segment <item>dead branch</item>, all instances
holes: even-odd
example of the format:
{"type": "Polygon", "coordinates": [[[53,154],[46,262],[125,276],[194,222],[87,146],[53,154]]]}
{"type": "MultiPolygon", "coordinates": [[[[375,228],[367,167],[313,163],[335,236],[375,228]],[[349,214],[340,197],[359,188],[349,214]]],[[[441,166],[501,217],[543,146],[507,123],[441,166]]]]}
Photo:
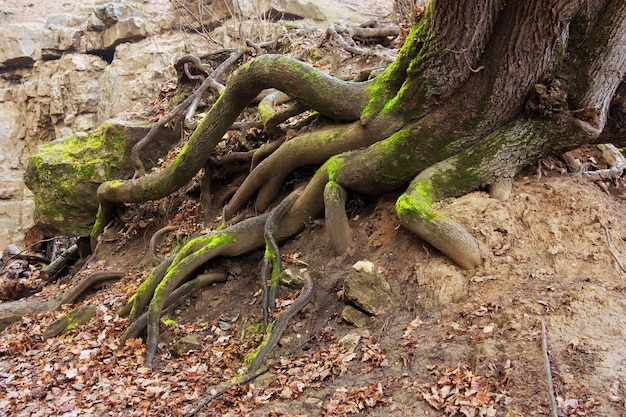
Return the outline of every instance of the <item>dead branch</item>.
{"type": "Polygon", "coordinates": [[[619,259],[615,253],[612,248],[611,240],[609,230],[603,223],[600,219],[599,216],[596,216],[596,219],[604,230],[605,232],[605,236],[608,248],[609,251],[612,256],[620,268],[622,272],[626,273],[626,269],[619,259]]]}

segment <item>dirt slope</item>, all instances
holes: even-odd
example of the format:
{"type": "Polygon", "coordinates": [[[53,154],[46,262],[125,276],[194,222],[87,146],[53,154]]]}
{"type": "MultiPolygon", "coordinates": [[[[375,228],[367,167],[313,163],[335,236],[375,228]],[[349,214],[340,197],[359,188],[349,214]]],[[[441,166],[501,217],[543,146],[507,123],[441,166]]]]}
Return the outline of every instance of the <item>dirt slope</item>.
{"type": "MultiPolygon", "coordinates": [[[[626,281],[609,249],[620,259],[626,259],[625,204],[584,179],[568,176],[517,178],[511,198],[503,203],[478,192],[444,204],[446,211],[460,220],[479,241],[485,264],[474,271],[462,271],[396,224],[391,194],[376,205],[366,202],[354,206],[351,223],[354,244],[348,256],[332,257],[327,249],[323,228],[315,225],[282,247],[287,259],[312,273],[317,290],[312,303],[293,319],[270,360],[275,361],[270,373],[243,387],[235,388],[203,409],[197,415],[344,415],[353,412],[363,415],[493,415],[504,416],[549,415],[549,400],[542,344],[542,322],[546,325],[554,388],[561,415],[624,416],[624,385],[626,378],[626,281]],[[343,304],[337,295],[352,264],[363,259],[371,261],[391,285],[391,308],[359,329],[340,320],[343,304]],[[353,353],[337,340],[350,333],[361,337],[353,353]],[[609,232],[610,247],[603,224],[609,232]]],[[[104,249],[99,268],[123,268],[129,272],[122,282],[113,284],[82,303],[98,305],[98,314],[86,327],[43,342],[42,331],[60,312],[28,317],[0,334],[0,405],[12,415],[124,415],[184,415],[211,394],[233,382],[244,357],[260,339],[260,332],[251,330],[260,319],[259,270],[260,251],[238,260],[219,260],[207,268],[228,271],[230,280],[197,294],[163,324],[162,342],[154,371],[140,367],[145,352],[140,340],[120,348],[119,341],[125,322],[114,313],[142,279],[150,261],[147,247],[148,231],[123,247],[115,237],[104,249]],[[195,349],[175,359],[170,352],[171,344],[191,334],[199,341],[195,349]]]]}

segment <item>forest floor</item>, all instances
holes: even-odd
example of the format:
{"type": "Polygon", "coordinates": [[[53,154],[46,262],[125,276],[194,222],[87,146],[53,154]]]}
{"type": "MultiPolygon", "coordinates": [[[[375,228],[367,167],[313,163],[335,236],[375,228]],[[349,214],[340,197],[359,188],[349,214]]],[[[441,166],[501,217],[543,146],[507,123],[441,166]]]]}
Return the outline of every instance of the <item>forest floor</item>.
{"type": "MultiPolygon", "coordinates": [[[[12,416],[96,416],[185,415],[222,390],[228,390],[198,411],[196,416],[325,416],[355,414],[373,416],[549,416],[551,391],[561,416],[626,416],[626,275],[619,262],[626,263],[626,184],[621,180],[601,186],[560,169],[558,160],[551,158],[541,162],[541,176],[535,166],[516,177],[510,199],[501,202],[480,191],[440,203],[442,210],[459,221],[477,239],[484,262],[476,270],[464,271],[400,226],[394,211],[395,192],[373,199],[352,195],[348,204],[352,244],[344,256],[331,255],[322,221],[313,222],[302,234],[281,244],[284,262],[313,276],[316,290],[312,301],[291,322],[269,359],[269,372],[248,383],[236,385],[244,370],[243,357],[254,349],[262,337],[259,275],[262,250],[235,259],[216,259],[206,270],[227,272],[229,281],[198,292],[162,321],[160,346],[152,370],[142,367],[146,347],[140,339],[132,339],[123,347],[119,343],[128,320],[115,314],[155,265],[148,247],[151,235],[167,223],[181,226],[158,246],[162,254],[176,249],[197,232],[201,212],[192,192],[157,202],[129,206],[125,217],[104,235],[97,260],[80,275],[104,269],[120,269],[127,272],[122,280],[109,284],[59,311],[29,316],[0,333],[0,410],[12,416]],[[358,328],[341,319],[343,283],[356,261],[369,260],[390,285],[390,307],[358,328]],[[45,328],[68,310],[85,304],[97,306],[93,320],[60,336],[43,340],[45,328]],[[188,342],[182,354],[172,353],[172,347],[182,339],[188,342]],[[552,390],[547,383],[546,353],[549,359],[552,390]]],[[[35,297],[50,297],[73,284],[49,285],[35,297]]],[[[294,296],[285,288],[279,295],[284,305],[294,296]]],[[[339,67],[346,72],[351,67],[344,62],[339,67]]],[[[320,65],[337,66],[334,59],[320,65]]],[[[364,65],[358,59],[353,68],[364,65]]]]}

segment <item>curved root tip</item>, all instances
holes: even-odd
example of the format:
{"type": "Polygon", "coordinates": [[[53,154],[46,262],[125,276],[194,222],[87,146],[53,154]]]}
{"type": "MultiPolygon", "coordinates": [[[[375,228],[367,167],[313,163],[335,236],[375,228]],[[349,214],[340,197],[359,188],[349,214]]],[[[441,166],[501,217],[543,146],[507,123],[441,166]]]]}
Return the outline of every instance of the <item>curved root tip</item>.
{"type": "Polygon", "coordinates": [[[447,217],[432,206],[434,192],[430,181],[417,178],[411,184],[406,192],[399,197],[396,202],[396,211],[403,226],[428,242],[464,269],[471,269],[480,265],[482,261],[478,245],[473,236],[468,233],[463,226],[447,217]]]}
{"type": "Polygon", "coordinates": [[[482,262],[478,245],[474,238],[460,224],[441,215],[434,219],[428,219],[422,218],[418,215],[405,213],[399,216],[403,226],[431,244],[461,267],[465,269],[471,269],[479,266],[482,262]]]}
{"type": "Polygon", "coordinates": [[[512,178],[503,178],[493,183],[489,187],[489,193],[491,197],[500,200],[506,200],[510,196],[512,188],[512,178]]]}

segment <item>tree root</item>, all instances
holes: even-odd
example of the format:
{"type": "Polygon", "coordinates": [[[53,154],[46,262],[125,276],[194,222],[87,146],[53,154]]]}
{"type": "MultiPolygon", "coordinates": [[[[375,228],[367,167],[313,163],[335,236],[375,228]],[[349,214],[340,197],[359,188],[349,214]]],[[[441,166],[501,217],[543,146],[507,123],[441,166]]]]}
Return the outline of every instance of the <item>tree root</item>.
{"type": "Polygon", "coordinates": [[[255,374],[261,366],[269,353],[279,340],[289,320],[309,302],[314,292],[314,287],[313,282],[308,273],[305,273],[303,277],[303,285],[301,294],[296,299],[279,317],[267,330],[269,333],[257,349],[257,350],[247,357],[245,362],[251,363],[248,370],[248,374],[255,374]]]}
{"type": "Polygon", "coordinates": [[[258,193],[255,206],[258,211],[264,212],[277,195],[283,182],[287,175],[297,168],[308,165],[320,165],[330,158],[340,153],[368,146],[380,139],[380,135],[384,135],[391,131],[396,126],[391,121],[387,121],[387,126],[374,126],[366,129],[359,123],[333,126],[297,136],[284,144],[268,157],[256,166],[226,206],[224,211],[225,219],[233,217],[254,194],[258,193]]]}
{"type": "Polygon", "coordinates": [[[82,280],[79,284],[65,292],[51,299],[47,300],[27,299],[4,303],[0,303],[0,330],[2,330],[20,319],[25,315],[57,310],[64,304],[68,304],[72,303],[86,291],[93,286],[101,282],[108,280],[121,278],[125,273],[121,271],[97,271],[82,280]]]}
{"type": "MultiPolygon", "coordinates": [[[[179,305],[190,295],[196,291],[211,284],[226,282],[228,276],[223,273],[209,273],[200,275],[194,279],[184,284],[179,287],[169,295],[160,316],[165,314],[179,305]]],[[[147,322],[147,313],[143,313],[133,321],[131,325],[126,330],[122,339],[122,344],[129,339],[138,337],[141,332],[146,328],[147,322]]]]}
{"type": "MultiPolygon", "coordinates": [[[[267,88],[277,88],[289,95],[299,102],[325,115],[340,121],[357,120],[368,99],[368,84],[347,82],[333,78],[311,66],[290,58],[278,55],[262,55],[238,69],[211,110],[198,126],[174,161],[163,170],[154,174],[127,181],[111,181],[101,184],[98,189],[99,209],[91,235],[93,244],[113,214],[116,202],[140,202],[161,198],[182,187],[201,169],[219,141],[241,112],[254,98],[261,91],[267,88]],[[350,100],[334,100],[338,96],[352,97],[350,100]]],[[[138,157],[135,151],[134,164],[138,157]]]]}
{"type": "Polygon", "coordinates": [[[616,147],[612,144],[598,144],[597,146],[602,152],[603,157],[609,166],[610,168],[590,171],[585,169],[585,166],[578,159],[574,157],[572,152],[566,152],[563,157],[574,173],[585,177],[595,182],[600,181],[611,180],[615,181],[622,176],[626,167],[626,159],[616,147]]]}
{"type": "Polygon", "coordinates": [[[350,230],[347,216],[345,208],[345,202],[347,193],[345,189],[334,181],[329,181],[325,187],[324,192],[325,218],[325,225],[329,238],[329,242],[335,254],[338,255],[343,254],[349,246],[350,242],[350,230]]]}
{"type": "Polygon", "coordinates": [[[167,233],[177,230],[180,226],[168,225],[156,231],[153,235],[150,240],[149,246],[150,252],[154,261],[162,262],[162,258],[158,255],[157,250],[158,241],[161,237],[167,233]]]}
{"type": "MultiPolygon", "coordinates": [[[[198,89],[153,125],[145,137],[136,143],[131,150],[131,160],[135,168],[135,172],[133,178],[139,178],[145,175],[145,169],[139,155],[142,149],[158,134],[159,130],[176,119],[187,109],[189,110],[185,119],[186,125],[189,124],[202,97],[209,88],[213,88],[220,93],[226,88],[216,81],[232,65],[240,58],[244,51],[241,47],[235,50],[233,55],[225,61],[214,71],[206,77],[198,89]]],[[[188,59],[180,59],[189,79],[195,79],[190,74],[186,65],[189,60],[196,62],[194,66],[206,73],[206,70],[198,58],[191,56],[184,56],[188,59]]]]}
{"type": "Polygon", "coordinates": [[[386,40],[390,36],[397,37],[401,29],[397,26],[393,26],[381,28],[369,28],[348,26],[339,24],[334,24],[327,29],[326,38],[337,43],[341,47],[353,54],[363,56],[372,56],[380,59],[387,63],[391,62],[395,59],[394,55],[356,46],[355,39],[363,41],[372,40],[386,40]],[[346,34],[349,40],[346,40],[341,34],[346,34]]]}
{"type": "Polygon", "coordinates": [[[431,180],[418,175],[405,192],[396,202],[396,210],[401,223],[406,228],[425,240],[449,257],[460,266],[466,269],[474,268],[481,263],[479,248],[475,240],[461,225],[445,216],[433,207],[432,203],[438,195],[433,189],[431,180]]]}
{"type": "Polygon", "coordinates": [[[275,308],[276,291],[278,286],[278,276],[282,271],[282,264],[280,251],[275,238],[275,234],[280,220],[291,207],[297,198],[297,194],[291,194],[269,213],[264,226],[264,236],[266,244],[266,248],[263,263],[261,277],[263,296],[262,304],[264,329],[268,327],[269,308],[275,308]]]}
{"type": "Polygon", "coordinates": [[[85,324],[95,315],[96,307],[89,305],[83,305],[63,315],[48,326],[43,333],[43,338],[44,340],[61,335],[63,333],[70,330],[79,325],[85,324]]]}
{"type": "Polygon", "coordinates": [[[264,131],[269,135],[273,134],[277,126],[291,117],[293,117],[307,110],[307,107],[297,103],[281,111],[274,110],[274,106],[291,101],[291,97],[279,91],[275,91],[264,97],[257,106],[262,122],[264,131]]]}

